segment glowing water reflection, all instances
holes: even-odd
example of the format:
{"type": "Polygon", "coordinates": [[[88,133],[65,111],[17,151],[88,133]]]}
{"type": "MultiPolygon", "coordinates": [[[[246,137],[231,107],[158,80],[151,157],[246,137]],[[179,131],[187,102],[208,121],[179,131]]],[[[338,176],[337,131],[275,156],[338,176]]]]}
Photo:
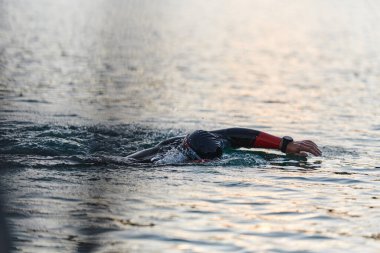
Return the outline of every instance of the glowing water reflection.
{"type": "Polygon", "coordinates": [[[299,251],[330,252],[377,252],[379,248],[379,174],[380,106],[379,102],[380,58],[380,5],[374,1],[227,1],[163,1],[44,0],[24,1],[2,0],[0,4],[0,147],[1,191],[6,200],[6,211],[13,229],[15,251],[48,252],[176,252],[181,251],[204,252],[226,251],[263,252],[294,252],[299,251]],[[280,135],[290,135],[297,139],[311,138],[321,145],[325,157],[305,160],[282,156],[276,152],[242,150],[228,153],[219,162],[202,165],[136,166],[124,161],[126,155],[164,139],[198,128],[212,129],[231,126],[249,127],[280,135]]]}

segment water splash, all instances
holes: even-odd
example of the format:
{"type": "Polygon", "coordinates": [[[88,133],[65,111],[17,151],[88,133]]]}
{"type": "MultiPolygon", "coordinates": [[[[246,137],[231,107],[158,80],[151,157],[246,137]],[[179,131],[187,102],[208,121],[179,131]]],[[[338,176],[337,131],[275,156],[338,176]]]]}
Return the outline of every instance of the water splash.
{"type": "Polygon", "coordinates": [[[159,155],[158,155],[153,158],[152,159],[153,163],[158,165],[173,164],[180,164],[186,161],[187,159],[187,157],[181,152],[176,148],[174,146],[172,149],[168,150],[169,151],[163,154],[159,155]]]}

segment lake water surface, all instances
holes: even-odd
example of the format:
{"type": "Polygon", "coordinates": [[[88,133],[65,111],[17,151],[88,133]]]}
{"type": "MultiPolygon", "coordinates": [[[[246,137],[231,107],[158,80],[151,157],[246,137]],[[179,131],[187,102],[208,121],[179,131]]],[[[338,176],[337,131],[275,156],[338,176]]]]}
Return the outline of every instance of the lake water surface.
{"type": "Polygon", "coordinates": [[[282,1],[266,0],[211,1],[33,0],[0,0],[0,190],[15,252],[380,252],[380,2],[374,1],[307,0],[282,1]],[[319,144],[324,155],[304,160],[275,151],[255,150],[229,150],[220,161],[202,164],[179,164],[170,156],[162,164],[147,165],[131,164],[125,157],[132,152],[155,145],[159,141],[197,129],[210,130],[237,126],[252,128],[280,136],[289,135],[297,139],[310,139],[319,144]]]}

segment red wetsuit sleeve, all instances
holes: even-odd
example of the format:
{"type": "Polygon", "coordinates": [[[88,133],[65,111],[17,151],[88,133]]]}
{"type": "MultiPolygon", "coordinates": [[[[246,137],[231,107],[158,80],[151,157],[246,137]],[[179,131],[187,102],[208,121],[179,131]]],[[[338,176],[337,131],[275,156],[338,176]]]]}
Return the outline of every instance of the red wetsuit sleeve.
{"type": "Polygon", "coordinates": [[[252,147],[257,148],[280,149],[280,144],[282,139],[278,137],[262,132],[260,132],[257,137],[253,140],[252,147]]]}

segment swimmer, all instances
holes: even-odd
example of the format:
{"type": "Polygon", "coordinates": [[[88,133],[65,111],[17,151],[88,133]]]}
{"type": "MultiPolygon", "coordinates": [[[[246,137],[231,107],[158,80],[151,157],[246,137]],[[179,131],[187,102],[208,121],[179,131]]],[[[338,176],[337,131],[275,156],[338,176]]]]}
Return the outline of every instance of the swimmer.
{"type": "Polygon", "coordinates": [[[309,153],[315,156],[321,156],[321,151],[315,143],[309,140],[295,141],[291,137],[287,136],[280,138],[261,131],[243,128],[230,128],[212,131],[197,130],[185,136],[175,137],[161,142],[154,147],[137,152],[126,157],[139,162],[154,162],[154,158],[158,155],[163,154],[175,148],[183,154],[188,161],[192,161],[201,162],[221,158],[224,149],[229,148],[261,148],[279,150],[287,154],[293,154],[301,156],[305,156],[309,153]]]}

